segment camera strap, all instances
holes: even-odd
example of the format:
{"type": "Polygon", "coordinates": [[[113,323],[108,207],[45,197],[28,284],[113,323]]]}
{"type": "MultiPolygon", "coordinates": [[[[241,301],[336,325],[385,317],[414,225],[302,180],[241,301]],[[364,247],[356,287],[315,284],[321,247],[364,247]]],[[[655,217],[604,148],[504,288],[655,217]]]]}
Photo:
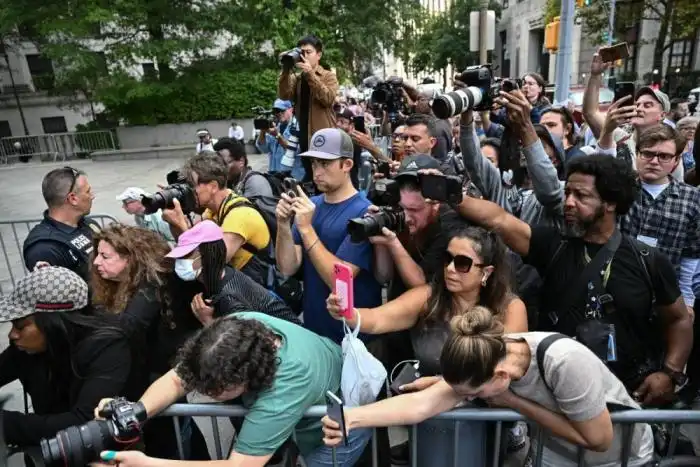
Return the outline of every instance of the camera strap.
{"type": "MultiPolygon", "coordinates": [[[[587,264],[570,289],[574,293],[565,294],[555,309],[563,313],[578,315],[575,305],[582,296],[588,297],[590,295],[597,297],[605,293],[605,287],[610,274],[611,264],[614,256],[621,242],[622,235],[617,228],[605,244],[592,259],[585,250],[584,255],[587,264]]],[[[585,312],[580,318],[587,319],[585,312]]]]}

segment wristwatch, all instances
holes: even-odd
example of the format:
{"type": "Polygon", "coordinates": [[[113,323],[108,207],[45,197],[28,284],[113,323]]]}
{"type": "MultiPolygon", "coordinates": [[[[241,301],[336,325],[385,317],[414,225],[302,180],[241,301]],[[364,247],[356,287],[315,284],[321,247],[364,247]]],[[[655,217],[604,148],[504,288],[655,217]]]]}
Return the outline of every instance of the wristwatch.
{"type": "Polygon", "coordinates": [[[676,386],[680,388],[684,386],[688,381],[688,377],[685,373],[674,370],[665,365],[662,367],[662,372],[668,375],[676,386]]]}

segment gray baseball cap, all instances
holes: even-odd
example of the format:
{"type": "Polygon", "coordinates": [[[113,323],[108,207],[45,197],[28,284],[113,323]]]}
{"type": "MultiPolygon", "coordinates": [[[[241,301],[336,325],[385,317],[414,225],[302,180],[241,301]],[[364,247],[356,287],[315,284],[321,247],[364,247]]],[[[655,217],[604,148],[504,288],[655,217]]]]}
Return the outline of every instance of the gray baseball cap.
{"type": "Polygon", "coordinates": [[[320,159],[331,160],[342,158],[353,158],[354,151],[351,137],[345,131],[335,128],[326,128],[315,132],[312,136],[308,151],[300,154],[300,156],[320,159]]]}
{"type": "Polygon", "coordinates": [[[11,293],[4,296],[0,300],[0,323],[24,318],[38,312],[63,312],[80,310],[88,306],[88,285],[79,275],[68,269],[61,267],[46,266],[35,270],[20,279],[11,293]]]}
{"type": "Polygon", "coordinates": [[[642,95],[647,94],[651,96],[661,104],[663,111],[667,113],[671,111],[671,106],[669,98],[667,94],[663,92],[653,88],[650,86],[644,86],[637,91],[635,97],[635,101],[642,95]]]}

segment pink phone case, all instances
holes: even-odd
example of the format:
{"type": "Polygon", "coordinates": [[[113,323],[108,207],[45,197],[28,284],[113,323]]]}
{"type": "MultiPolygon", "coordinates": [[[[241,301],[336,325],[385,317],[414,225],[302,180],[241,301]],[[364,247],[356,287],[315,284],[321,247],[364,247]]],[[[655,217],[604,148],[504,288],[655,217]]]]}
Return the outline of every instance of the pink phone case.
{"type": "Polygon", "coordinates": [[[353,296],[354,298],[352,269],[348,266],[338,262],[334,267],[334,294],[340,298],[342,306],[341,316],[348,318],[352,318],[352,311],[354,307],[353,296]]]}

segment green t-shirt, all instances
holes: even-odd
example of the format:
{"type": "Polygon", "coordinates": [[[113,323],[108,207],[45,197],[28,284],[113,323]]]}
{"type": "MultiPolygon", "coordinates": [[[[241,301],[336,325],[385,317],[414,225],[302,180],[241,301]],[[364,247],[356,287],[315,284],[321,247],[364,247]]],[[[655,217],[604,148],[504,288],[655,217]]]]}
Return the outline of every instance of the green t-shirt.
{"type": "Polygon", "coordinates": [[[326,391],[339,392],[341,374],[342,354],[341,348],[329,339],[320,336],[298,325],[258,312],[239,312],[235,318],[254,319],[264,324],[282,339],[282,344],[278,352],[279,364],[272,387],[256,394],[243,394],[243,403],[251,409],[246,417],[234,448],[237,453],[253,456],[270,455],[295,432],[298,446],[303,456],[309,453],[322,444],[321,420],[309,419],[302,420],[303,413],[310,407],[316,405],[325,405],[326,391]]]}

